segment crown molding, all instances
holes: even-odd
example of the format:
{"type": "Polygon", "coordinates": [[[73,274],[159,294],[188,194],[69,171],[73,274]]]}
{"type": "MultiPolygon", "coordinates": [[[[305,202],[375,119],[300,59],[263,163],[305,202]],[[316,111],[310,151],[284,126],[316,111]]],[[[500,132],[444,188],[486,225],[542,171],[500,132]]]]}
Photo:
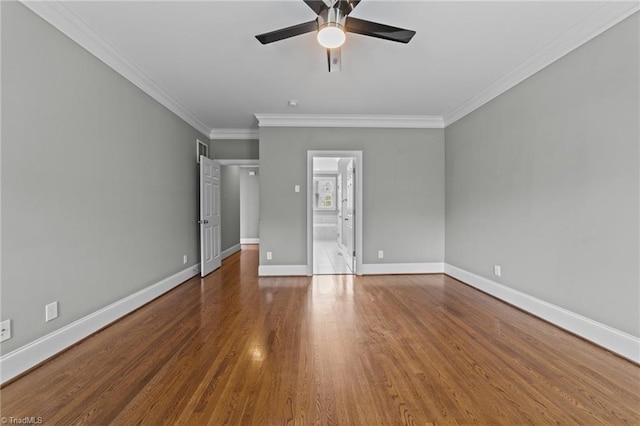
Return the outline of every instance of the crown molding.
{"type": "MultiPolygon", "coordinates": [[[[398,116],[376,115],[319,115],[255,114],[260,127],[354,127],[387,128],[445,128],[513,87],[639,10],[640,1],[610,1],[605,3],[582,21],[539,51],[500,79],[464,102],[443,116],[398,116]]],[[[66,6],[58,1],[33,1],[19,0],[27,7],[168,109],[204,135],[212,139],[257,139],[259,134],[255,129],[212,129],[206,125],[177,100],[151,79],[148,75],[116,49],[66,6]]]]}
{"type": "Polygon", "coordinates": [[[510,72],[477,94],[444,115],[444,121],[445,127],[450,125],[482,106],[577,48],[610,28],[639,10],[640,5],[639,1],[611,1],[604,4],[576,25],[532,56],[510,72]]]}
{"type": "Polygon", "coordinates": [[[209,134],[209,138],[212,140],[222,140],[226,139],[243,140],[252,140],[259,139],[259,129],[217,129],[213,128],[209,134]]]}
{"type": "Polygon", "coordinates": [[[444,122],[442,116],[378,115],[335,115],[313,114],[255,114],[260,127],[331,127],[354,128],[444,128],[444,122]]]}
{"type": "Polygon", "coordinates": [[[89,25],[63,4],[58,1],[27,1],[21,0],[21,3],[49,23],[143,91],[204,135],[209,135],[212,129],[207,126],[177,100],[156,83],[143,71],[103,38],[89,25]]]}

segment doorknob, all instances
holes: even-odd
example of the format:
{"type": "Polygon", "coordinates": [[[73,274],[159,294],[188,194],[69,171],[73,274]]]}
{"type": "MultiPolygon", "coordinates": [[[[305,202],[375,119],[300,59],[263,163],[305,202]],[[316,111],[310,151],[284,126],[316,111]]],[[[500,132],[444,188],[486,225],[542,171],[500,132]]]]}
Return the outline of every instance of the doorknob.
{"type": "Polygon", "coordinates": [[[208,224],[208,220],[198,220],[198,223],[201,224],[208,224]]]}

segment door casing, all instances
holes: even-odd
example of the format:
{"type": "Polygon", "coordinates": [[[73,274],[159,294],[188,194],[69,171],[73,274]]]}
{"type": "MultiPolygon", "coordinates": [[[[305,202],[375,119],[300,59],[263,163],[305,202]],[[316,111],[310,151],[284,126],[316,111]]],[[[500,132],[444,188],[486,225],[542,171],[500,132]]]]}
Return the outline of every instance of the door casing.
{"type": "Polygon", "coordinates": [[[355,166],[356,170],[355,177],[356,181],[355,192],[355,215],[356,219],[355,234],[355,248],[356,252],[355,275],[362,275],[363,241],[362,243],[363,205],[363,156],[362,151],[322,150],[309,150],[307,153],[307,275],[313,276],[313,158],[324,157],[353,157],[355,160],[355,166]]]}

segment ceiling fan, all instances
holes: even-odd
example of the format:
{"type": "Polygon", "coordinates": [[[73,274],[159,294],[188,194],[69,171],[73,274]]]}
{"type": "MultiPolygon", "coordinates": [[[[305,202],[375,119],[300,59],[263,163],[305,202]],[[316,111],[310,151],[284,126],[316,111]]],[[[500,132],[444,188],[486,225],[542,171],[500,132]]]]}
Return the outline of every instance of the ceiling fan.
{"type": "Polygon", "coordinates": [[[256,37],[262,44],[266,44],[307,33],[317,31],[317,39],[320,44],[327,49],[329,72],[341,71],[341,47],[345,41],[347,32],[403,43],[408,43],[415,34],[415,31],[394,27],[348,16],[361,0],[311,0],[302,0],[319,16],[314,20],[289,27],[258,35],[256,37]]]}

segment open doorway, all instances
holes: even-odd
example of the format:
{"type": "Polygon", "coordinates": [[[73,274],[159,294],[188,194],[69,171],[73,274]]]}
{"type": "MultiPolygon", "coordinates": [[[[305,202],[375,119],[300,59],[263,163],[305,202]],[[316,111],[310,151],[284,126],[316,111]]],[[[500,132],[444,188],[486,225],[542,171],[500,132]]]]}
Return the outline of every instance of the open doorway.
{"type": "Polygon", "coordinates": [[[313,275],[332,274],[358,274],[361,242],[361,212],[358,207],[361,203],[361,181],[359,185],[358,165],[361,161],[361,153],[348,151],[310,151],[308,167],[309,199],[308,207],[309,273],[313,275]]]}
{"type": "Polygon", "coordinates": [[[247,244],[259,244],[259,160],[233,159],[221,159],[216,161],[220,166],[219,192],[220,200],[220,255],[222,261],[238,252],[247,244]]]}

